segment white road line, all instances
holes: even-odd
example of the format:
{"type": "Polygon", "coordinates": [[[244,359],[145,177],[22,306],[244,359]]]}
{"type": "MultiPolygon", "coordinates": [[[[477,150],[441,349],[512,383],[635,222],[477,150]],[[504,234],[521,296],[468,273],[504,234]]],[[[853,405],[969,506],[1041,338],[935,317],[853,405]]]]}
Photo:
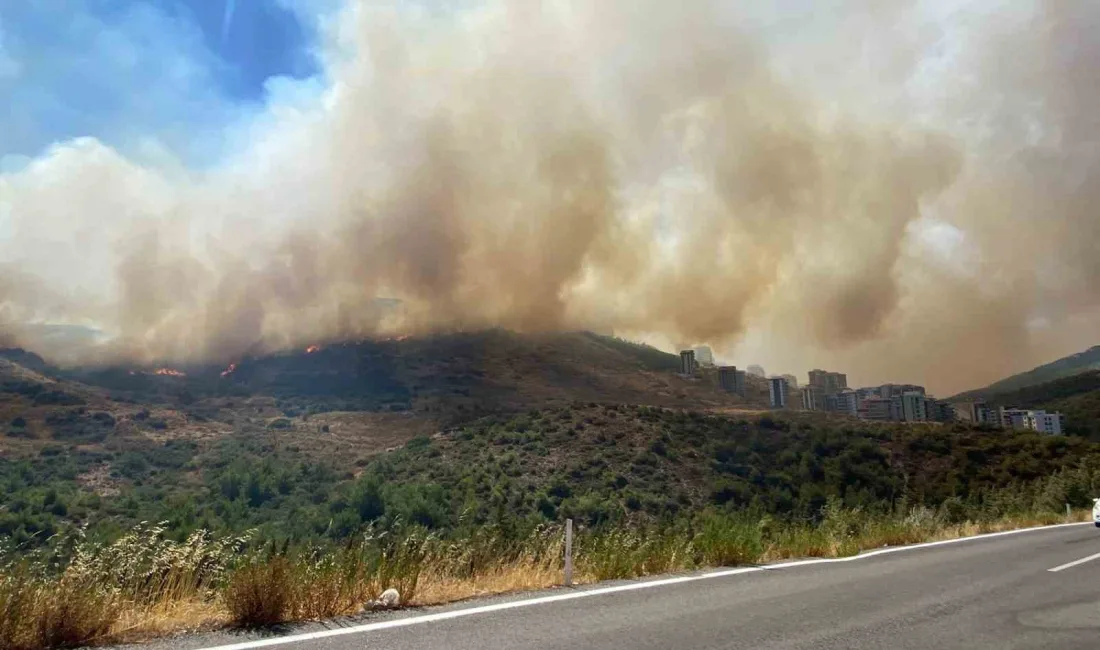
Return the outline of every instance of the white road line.
{"type": "MultiPolygon", "coordinates": [[[[560,594],[461,609],[359,625],[203,648],[198,650],[247,650],[402,627],[494,612],[622,592],[653,588],[696,581],[772,570],[814,565],[856,561],[886,554],[993,538],[1030,532],[1093,524],[1086,522],[1020,529],[920,544],[882,549],[850,557],[799,561],[756,567],[745,567],[715,571],[703,574],[663,579],[585,590],[572,591],[560,594]]],[[[1050,571],[1060,570],[1096,558],[1099,554],[1050,571]]]]}
{"type": "Polygon", "coordinates": [[[1096,559],[1100,559],[1100,553],[1098,553],[1053,568],[1047,570],[1050,572],[1059,572],[1088,562],[1096,559]]]}

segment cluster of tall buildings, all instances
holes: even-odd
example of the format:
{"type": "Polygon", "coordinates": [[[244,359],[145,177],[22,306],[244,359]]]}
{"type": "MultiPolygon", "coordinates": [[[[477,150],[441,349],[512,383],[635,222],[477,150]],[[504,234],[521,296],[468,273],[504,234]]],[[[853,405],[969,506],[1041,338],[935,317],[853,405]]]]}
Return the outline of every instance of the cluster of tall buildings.
{"type": "Polygon", "coordinates": [[[849,388],[846,374],[817,369],[810,371],[808,384],[801,388],[786,375],[769,378],[772,408],[789,408],[792,401],[792,393],[798,392],[797,400],[802,410],[842,413],[862,420],[912,422],[947,422],[955,419],[951,405],[928,396],[923,387],[909,384],[892,384],[856,389],[849,388]]]}
{"type": "Polygon", "coordinates": [[[927,422],[947,422],[954,419],[950,405],[927,395],[924,387],[910,384],[891,384],[853,389],[848,386],[847,376],[843,373],[815,369],[809,373],[809,383],[802,391],[802,409],[807,410],[843,413],[860,419],[874,421],[927,422]]]}
{"type": "MultiPolygon", "coordinates": [[[[1031,430],[1054,434],[1063,433],[1064,419],[1061,414],[1037,410],[1006,409],[979,402],[954,404],[928,395],[924,387],[912,384],[891,384],[853,389],[849,387],[847,374],[816,369],[809,372],[809,382],[800,388],[794,375],[780,375],[767,378],[770,406],[777,409],[798,408],[807,411],[835,412],[868,421],[895,422],[945,422],[960,421],[1018,430],[1031,430]]],[[[717,370],[718,383],[723,390],[745,396],[748,376],[765,377],[764,370],[759,366],[749,366],[745,371],[733,366],[719,366],[717,370]]],[[[681,374],[694,377],[700,366],[713,366],[713,357],[708,347],[681,351],[681,374]]]]}

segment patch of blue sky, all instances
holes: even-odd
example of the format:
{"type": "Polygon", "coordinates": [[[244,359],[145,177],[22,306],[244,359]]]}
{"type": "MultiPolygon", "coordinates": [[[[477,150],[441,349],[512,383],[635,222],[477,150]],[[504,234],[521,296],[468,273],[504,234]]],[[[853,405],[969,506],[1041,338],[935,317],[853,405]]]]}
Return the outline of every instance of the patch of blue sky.
{"type": "Polygon", "coordinates": [[[139,150],[152,138],[188,164],[201,165],[216,161],[225,153],[225,129],[262,110],[273,80],[310,80],[321,74],[315,54],[318,24],[290,0],[238,0],[230,13],[222,0],[39,0],[0,3],[0,104],[8,109],[0,124],[0,169],[7,171],[40,154],[54,144],[80,137],[94,137],[124,152],[139,150]]]}

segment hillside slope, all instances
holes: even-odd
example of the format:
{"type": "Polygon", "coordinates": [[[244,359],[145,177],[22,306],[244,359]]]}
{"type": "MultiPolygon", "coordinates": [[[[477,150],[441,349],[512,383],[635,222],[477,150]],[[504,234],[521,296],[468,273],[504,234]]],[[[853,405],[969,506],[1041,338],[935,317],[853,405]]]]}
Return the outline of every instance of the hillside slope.
{"type": "Polygon", "coordinates": [[[720,390],[712,370],[692,380],[677,376],[678,357],[644,346],[589,333],[519,335],[499,330],[396,340],[346,342],[237,361],[231,365],[158,368],[127,367],[56,369],[37,356],[18,349],[0,352],[0,454],[33,454],[49,444],[79,445],[85,452],[149,452],[155,445],[188,443],[206,447],[232,434],[296,445],[314,457],[346,470],[359,460],[405,442],[489,414],[509,414],[578,400],[716,410],[759,408],[766,402],[766,392],[758,385],[748,400],[720,390]]]}
{"type": "Polygon", "coordinates": [[[1046,383],[1092,370],[1100,370],[1100,346],[1095,346],[1087,350],[1037,367],[1031,370],[1008,377],[983,388],[966,392],[956,396],[953,400],[974,399],[984,399],[1028,387],[1046,383]]]}
{"type": "Polygon", "coordinates": [[[0,515],[0,534],[25,547],[40,544],[71,525],[90,524],[90,534],[112,538],[139,521],[164,521],[177,538],[199,528],[225,533],[258,528],[264,537],[342,540],[371,521],[413,521],[443,532],[488,522],[526,527],[569,515],[590,524],[633,519],[661,521],[714,507],[801,520],[816,517],[828,499],[881,512],[899,503],[939,505],[956,496],[984,509],[987,491],[1037,480],[1083,462],[1100,462],[1100,447],[1080,439],[972,431],[962,427],[870,425],[820,414],[761,414],[762,385],[746,400],[719,390],[712,370],[693,380],[676,375],[677,358],[650,348],[586,333],[530,336],[496,331],[399,340],[352,342],[239,361],[232,367],[79,369],[60,371],[18,351],[0,355],[0,488],[8,496],[0,515]]]}
{"type": "Polygon", "coordinates": [[[326,410],[412,410],[417,411],[504,410],[544,404],[548,400],[588,399],[701,407],[734,405],[743,401],[720,390],[713,375],[690,381],[677,376],[678,357],[649,347],[585,332],[536,335],[521,335],[499,330],[311,346],[307,349],[236,361],[228,366],[179,367],[159,376],[124,367],[68,371],[67,378],[104,388],[119,396],[135,400],[176,403],[221,396],[267,395],[326,410]]]}
{"type": "Polygon", "coordinates": [[[206,444],[176,439],[153,446],[53,447],[35,457],[0,458],[0,483],[9,509],[0,512],[0,535],[30,547],[73,525],[89,523],[92,536],[114,537],[139,521],[165,521],[170,534],[180,539],[199,527],[221,534],[257,529],[262,538],[343,541],[369,523],[415,522],[445,535],[491,524],[498,529],[524,530],[569,516],[589,525],[623,521],[660,522],[716,508],[794,521],[814,520],[829,500],[877,513],[921,505],[938,508],[947,502],[995,517],[1045,498],[1060,510],[1066,500],[1083,507],[1091,496],[1082,491],[1049,494],[1026,485],[1053,477],[1061,469],[1095,466],[1100,460],[1100,446],[1078,438],[934,427],[897,427],[782,419],[771,416],[735,417],[642,406],[585,403],[480,419],[458,429],[416,437],[388,453],[362,457],[349,469],[344,465],[349,449],[339,458],[320,458],[301,447],[292,435],[283,441],[244,433],[228,435],[206,444]],[[1015,501],[997,500],[992,492],[1015,485],[1015,501]]]}

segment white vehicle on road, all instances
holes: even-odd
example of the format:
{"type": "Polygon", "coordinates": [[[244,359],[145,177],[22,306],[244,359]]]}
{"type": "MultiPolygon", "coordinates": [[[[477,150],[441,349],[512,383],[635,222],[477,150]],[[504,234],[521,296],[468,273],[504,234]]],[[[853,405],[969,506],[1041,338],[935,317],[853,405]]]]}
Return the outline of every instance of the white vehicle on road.
{"type": "Polygon", "coordinates": [[[1100,498],[1094,498],[1094,505],[1092,513],[1093,520],[1096,527],[1100,527],[1100,498]]]}

